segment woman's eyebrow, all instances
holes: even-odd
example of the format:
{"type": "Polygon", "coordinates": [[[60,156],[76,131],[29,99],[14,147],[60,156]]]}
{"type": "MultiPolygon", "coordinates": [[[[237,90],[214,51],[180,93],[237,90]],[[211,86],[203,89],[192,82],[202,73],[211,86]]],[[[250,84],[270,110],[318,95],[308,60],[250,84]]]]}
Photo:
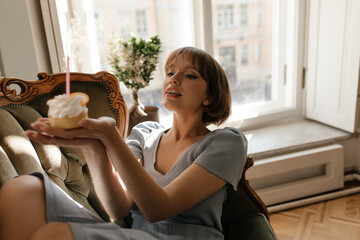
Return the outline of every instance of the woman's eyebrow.
{"type": "MultiPolygon", "coordinates": [[[[188,65],[183,68],[186,70],[193,70],[197,72],[198,73],[200,73],[199,68],[198,70],[195,66],[191,65],[188,65]]],[[[175,64],[171,63],[173,64],[169,64],[167,67],[167,69],[172,68],[176,67],[175,66],[175,64]]]]}
{"type": "Polygon", "coordinates": [[[192,70],[198,72],[196,73],[200,73],[199,69],[198,69],[193,66],[188,66],[190,67],[185,67],[186,70],[192,70]]]}

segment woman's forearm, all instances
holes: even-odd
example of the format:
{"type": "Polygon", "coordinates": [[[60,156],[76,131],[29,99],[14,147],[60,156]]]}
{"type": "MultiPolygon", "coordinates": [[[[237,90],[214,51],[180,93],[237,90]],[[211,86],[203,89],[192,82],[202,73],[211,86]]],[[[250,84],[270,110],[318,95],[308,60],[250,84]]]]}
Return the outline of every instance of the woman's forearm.
{"type": "Polygon", "coordinates": [[[155,221],[167,217],[169,210],[169,200],[165,190],[157,184],[139,163],[123,139],[119,134],[112,134],[112,137],[107,139],[104,145],[106,146],[108,154],[115,168],[121,177],[129,192],[135,202],[148,221],[155,221]],[[161,213],[164,209],[168,213],[161,213]]]}
{"type": "Polygon", "coordinates": [[[90,149],[88,148],[83,150],[91,175],[94,185],[95,190],[99,198],[110,217],[116,220],[120,219],[124,217],[128,214],[133,202],[126,191],[121,184],[121,180],[118,175],[110,161],[107,154],[105,147],[101,143],[90,149]]]}

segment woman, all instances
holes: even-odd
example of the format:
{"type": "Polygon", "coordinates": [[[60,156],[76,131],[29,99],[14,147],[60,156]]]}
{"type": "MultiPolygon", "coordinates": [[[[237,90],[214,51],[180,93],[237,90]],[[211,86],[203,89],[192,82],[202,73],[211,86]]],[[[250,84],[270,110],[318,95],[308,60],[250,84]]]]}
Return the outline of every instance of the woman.
{"type": "Polygon", "coordinates": [[[137,125],[125,141],[117,130],[114,120],[109,118],[89,119],[81,120],[79,129],[65,130],[51,128],[48,119],[40,119],[32,125],[35,131],[25,131],[28,137],[41,143],[63,146],[76,146],[82,148],[90,171],[96,192],[108,214],[115,220],[124,218],[130,211],[134,220],[132,229],[123,229],[112,223],[106,223],[94,215],[72,201],[44,176],[38,173],[16,178],[7,182],[0,191],[0,239],[93,239],[168,239],[172,237],[178,239],[223,239],[221,221],[222,204],[226,197],[226,190],[228,183],[235,188],[241,176],[246,157],[247,142],[244,136],[239,130],[232,128],[219,129],[211,132],[206,126],[213,123],[219,125],[228,118],[230,110],[230,94],[226,75],[218,63],[207,52],[191,47],[179,48],[171,53],[165,64],[166,78],[163,84],[162,96],[164,107],[173,112],[173,126],[167,129],[154,122],[147,122],[137,125]]]}

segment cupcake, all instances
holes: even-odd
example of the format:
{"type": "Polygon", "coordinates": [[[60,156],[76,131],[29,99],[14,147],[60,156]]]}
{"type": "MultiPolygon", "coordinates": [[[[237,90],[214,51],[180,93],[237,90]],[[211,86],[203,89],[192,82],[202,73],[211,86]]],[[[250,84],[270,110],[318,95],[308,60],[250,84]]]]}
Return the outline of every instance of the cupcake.
{"type": "Polygon", "coordinates": [[[74,92],[68,97],[64,94],[56,96],[54,98],[47,101],[47,105],[49,106],[48,117],[50,121],[50,126],[63,129],[70,129],[79,127],[79,121],[87,117],[88,115],[88,109],[86,105],[89,101],[89,97],[87,94],[80,92],[74,92]]]}

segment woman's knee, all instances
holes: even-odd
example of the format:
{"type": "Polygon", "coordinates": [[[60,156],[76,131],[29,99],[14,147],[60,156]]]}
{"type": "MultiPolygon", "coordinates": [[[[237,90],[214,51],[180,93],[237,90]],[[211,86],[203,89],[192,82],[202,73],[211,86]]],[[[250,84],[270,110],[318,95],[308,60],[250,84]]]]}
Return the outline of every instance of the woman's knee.
{"type": "Polygon", "coordinates": [[[59,239],[64,240],[74,240],[73,235],[69,224],[65,223],[56,222],[52,222],[47,224],[42,227],[35,233],[31,239],[32,240],[37,240],[50,239],[55,240],[59,239]]]}
{"type": "Polygon", "coordinates": [[[44,188],[43,181],[37,177],[29,175],[24,175],[26,176],[22,176],[6,181],[0,189],[0,206],[6,202],[13,203],[17,201],[28,201],[32,197],[39,197],[44,198],[44,188]]]}

